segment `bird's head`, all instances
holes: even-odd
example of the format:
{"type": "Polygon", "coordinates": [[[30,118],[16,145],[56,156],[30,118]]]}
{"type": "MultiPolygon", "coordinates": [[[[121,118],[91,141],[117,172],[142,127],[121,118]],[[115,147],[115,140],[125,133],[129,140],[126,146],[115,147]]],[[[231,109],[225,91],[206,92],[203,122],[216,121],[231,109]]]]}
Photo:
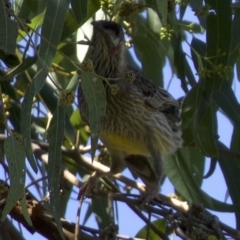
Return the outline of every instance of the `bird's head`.
{"type": "Polygon", "coordinates": [[[94,47],[105,46],[105,50],[110,52],[109,53],[112,55],[116,55],[121,54],[122,51],[124,51],[124,34],[122,28],[119,24],[109,21],[101,20],[99,21],[94,21],[91,23],[93,26],[93,33],[92,42],[94,47]]]}

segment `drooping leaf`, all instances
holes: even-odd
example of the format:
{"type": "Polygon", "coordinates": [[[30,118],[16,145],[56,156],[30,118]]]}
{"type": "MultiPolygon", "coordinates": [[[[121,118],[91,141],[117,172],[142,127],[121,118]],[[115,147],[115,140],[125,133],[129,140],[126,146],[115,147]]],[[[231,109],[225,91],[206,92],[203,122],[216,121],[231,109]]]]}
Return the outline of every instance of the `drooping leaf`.
{"type": "Polygon", "coordinates": [[[198,107],[195,119],[194,126],[194,132],[195,140],[197,145],[203,152],[206,156],[208,156],[213,157],[218,156],[218,151],[216,145],[216,139],[217,135],[216,128],[217,124],[216,113],[213,109],[211,105],[202,97],[201,98],[198,107]]]}
{"type": "Polygon", "coordinates": [[[198,12],[201,11],[204,5],[204,4],[203,0],[190,0],[189,2],[192,9],[196,14],[196,17],[198,17],[198,19],[202,27],[206,28],[206,17],[199,15],[198,12]]]}
{"type": "Polygon", "coordinates": [[[79,74],[77,73],[76,72],[69,82],[66,88],[66,90],[70,90],[75,91],[79,82],[79,74]]]}
{"type": "MultiPolygon", "coordinates": [[[[240,170],[239,165],[240,165],[236,159],[231,158],[226,155],[220,153],[219,158],[219,164],[220,166],[226,182],[228,191],[231,197],[231,199],[235,208],[236,224],[237,222],[237,229],[239,229],[240,225],[240,212],[239,214],[240,206],[240,194],[239,190],[240,178],[239,179],[240,174],[240,170]]],[[[218,144],[219,148],[225,150],[226,152],[229,151],[227,147],[219,141],[218,144]]],[[[233,141],[237,138],[233,139],[232,144],[235,145],[233,141]]],[[[240,148],[238,148],[239,152],[240,148]]]]}
{"type": "Polygon", "coordinates": [[[239,82],[240,80],[240,57],[238,57],[236,62],[236,66],[237,78],[239,82]]]}
{"type": "MultiPolygon", "coordinates": [[[[154,240],[159,239],[159,236],[147,225],[140,229],[139,231],[136,235],[136,238],[146,239],[150,240],[154,240]]],[[[164,233],[165,233],[166,229],[167,223],[166,219],[159,219],[152,222],[152,224],[160,231],[164,233]]]]}
{"type": "MultiPolygon", "coordinates": [[[[44,103],[47,107],[49,111],[53,114],[56,108],[58,103],[58,99],[56,95],[57,94],[53,94],[56,90],[53,86],[53,85],[47,82],[46,82],[39,94],[40,94],[41,97],[44,103]]],[[[65,116],[65,127],[66,135],[70,140],[73,144],[75,142],[76,136],[76,132],[69,120],[69,118],[66,113],[65,116]]]]}
{"type": "MultiPolygon", "coordinates": [[[[168,156],[164,158],[164,164],[166,173],[170,180],[173,184],[176,189],[181,195],[185,199],[190,203],[194,202],[195,203],[203,203],[204,207],[212,210],[226,212],[233,212],[237,210],[240,206],[235,206],[221,202],[205,193],[199,186],[198,181],[195,180],[195,176],[199,174],[196,166],[193,168],[190,166],[195,164],[191,162],[195,157],[197,162],[202,159],[202,154],[198,151],[198,158],[196,158],[197,149],[185,147],[177,151],[178,152],[173,156],[168,156]]],[[[199,173],[203,175],[203,171],[199,173]]]]}
{"type": "Polygon", "coordinates": [[[34,64],[35,64],[37,60],[37,56],[36,55],[32,57],[28,57],[23,60],[20,64],[8,72],[3,76],[1,76],[1,80],[3,81],[4,80],[9,80],[14,77],[14,76],[23,72],[29,68],[34,64]]]}
{"type": "Polygon", "coordinates": [[[203,27],[199,24],[193,23],[195,22],[185,21],[180,21],[182,22],[178,24],[181,26],[182,30],[189,31],[187,32],[194,33],[203,33],[204,31],[203,27]]]}
{"type": "Polygon", "coordinates": [[[209,102],[206,100],[200,84],[197,84],[189,91],[187,95],[184,99],[182,109],[182,119],[183,123],[182,126],[183,134],[183,138],[186,144],[191,144],[193,143],[200,148],[202,152],[208,156],[214,157],[218,155],[216,144],[215,142],[217,134],[216,131],[216,114],[209,102]]]}
{"type": "Polygon", "coordinates": [[[145,37],[139,36],[135,36],[134,39],[134,48],[137,56],[140,61],[141,61],[142,65],[142,70],[149,78],[153,80],[160,86],[164,85],[163,84],[162,68],[161,67],[163,64],[162,56],[158,50],[158,46],[156,44],[152,39],[145,37]]]}
{"type": "Polygon", "coordinates": [[[209,178],[215,171],[217,164],[217,159],[215,158],[211,158],[211,161],[210,166],[208,171],[204,176],[205,179],[209,178]]]}
{"type": "Polygon", "coordinates": [[[230,80],[224,75],[219,73],[217,69],[228,65],[228,59],[231,41],[231,22],[232,18],[231,7],[231,0],[222,1],[208,0],[206,2],[211,8],[211,9],[216,11],[216,13],[210,12],[207,17],[207,29],[206,36],[207,52],[207,56],[211,60],[207,61],[206,68],[207,71],[214,71],[211,75],[205,77],[202,81],[204,90],[209,98],[213,92],[219,90],[222,86],[223,81],[230,80]],[[226,36],[224,38],[221,36],[226,36]]]}
{"type": "Polygon", "coordinates": [[[20,202],[22,213],[29,226],[32,226],[32,222],[27,209],[27,204],[26,195],[24,191],[21,199],[20,202]]]}
{"type": "Polygon", "coordinates": [[[80,23],[85,19],[86,19],[88,11],[87,6],[88,8],[88,0],[80,0],[82,1],[76,0],[71,0],[72,10],[76,19],[78,23],[80,23]]]}
{"type": "Polygon", "coordinates": [[[63,107],[58,105],[54,113],[51,121],[49,130],[48,134],[49,144],[49,149],[48,172],[48,178],[50,194],[50,205],[60,234],[63,240],[65,238],[62,229],[62,225],[60,220],[61,214],[59,194],[60,194],[60,173],[62,160],[61,147],[63,139],[64,133],[65,116],[65,112],[63,107]]]}
{"type": "Polygon", "coordinates": [[[176,46],[174,56],[174,63],[176,67],[177,76],[180,80],[181,82],[181,86],[184,91],[184,92],[188,92],[187,83],[185,68],[186,59],[185,58],[185,54],[182,48],[182,39],[180,35],[176,41],[176,46]]]}
{"type": "Polygon", "coordinates": [[[90,136],[89,132],[86,132],[85,127],[86,123],[84,123],[81,117],[78,109],[74,111],[71,116],[70,119],[71,124],[80,131],[80,140],[81,144],[87,144],[88,138],[89,140],[89,134],[90,136]]]}
{"type": "Polygon", "coordinates": [[[237,125],[235,125],[233,131],[231,142],[230,148],[232,151],[239,152],[240,148],[240,127],[237,125]]]}
{"type": "Polygon", "coordinates": [[[8,193],[7,201],[3,211],[2,214],[1,221],[3,221],[19,199],[23,196],[24,192],[25,180],[26,176],[25,155],[25,153],[21,144],[15,137],[11,136],[9,136],[4,142],[4,148],[7,159],[9,169],[10,179],[10,187],[8,193]]]}
{"type": "Polygon", "coordinates": [[[92,159],[94,158],[97,147],[99,137],[101,129],[101,119],[104,117],[105,113],[106,105],[106,101],[105,90],[102,82],[100,78],[99,78],[94,74],[90,72],[81,72],[81,85],[86,102],[87,102],[89,115],[88,119],[91,131],[91,151],[92,159]]]}
{"type": "MultiPolygon", "coordinates": [[[[83,21],[79,24],[73,16],[73,13],[70,11],[68,11],[66,18],[65,24],[64,25],[63,32],[61,38],[61,40],[63,40],[70,36],[72,33],[76,32],[79,27],[85,22],[83,21]]],[[[92,16],[95,12],[100,9],[100,1],[93,0],[89,0],[87,10],[88,8],[88,13],[87,18],[92,16]]]]}
{"type": "Polygon", "coordinates": [[[240,105],[230,85],[226,84],[223,84],[226,86],[220,90],[222,91],[218,91],[213,94],[213,98],[218,105],[223,111],[234,123],[240,127],[240,105]]]}
{"type": "Polygon", "coordinates": [[[38,169],[37,167],[35,158],[34,158],[31,146],[31,118],[33,101],[34,93],[34,84],[30,84],[25,95],[22,105],[21,114],[21,131],[23,142],[23,146],[28,160],[33,170],[37,173],[38,169]]]}
{"type": "Polygon", "coordinates": [[[0,49],[2,49],[5,53],[10,54],[14,54],[16,47],[16,40],[18,33],[18,26],[16,22],[11,19],[10,18],[7,10],[8,8],[10,12],[11,11],[9,8],[10,4],[6,4],[4,1],[0,1],[0,30],[1,28],[0,35],[0,49]]]}
{"type": "Polygon", "coordinates": [[[166,0],[158,0],[154,1],[156,4],[156,8],[155,8],[159,15],[163,26],[166,26],[167,24],[168,7],[168,1],[166,0]]]}
{"type": "MultiPolygon", "coordinates": [[[[42,25],[44,17],[44,13],[41,13],[39,14],[32,19],[31,18],[31,23],[28,24],[29,29],[26,27],[27,30],[31,29],[38,30],[42,25]]],[[[20,34],[18,35],[17,42],[19,42],[28,35],[30,35],[31,31],[29,32],[24,31],[20,30],[19,29],[20,34]]]]}
{"type": "Polygon", "coordinates": [[[239,57],[239,55],[238,50],[237,50],[240,43],[240,30],[239,26],[240,22],[240,10],[239,8],[235,8],[234,11],[234,16],[232,21],[231,38],[231,46],[229,59],[229,63],[232,67],[236,61],[239,57]]]}
{"type": "Polygon", "coordinates": [[[56,48],[59,43],[62,32],[63,26],[68,8],[69,4],[69,0],[49,0],[47,2],[46,11],[42,27],[42,32],[41,30],[42,37],[39,50],[39,56],[37,64],[37,76],[34,81],[35,85],[35,95],[41,90],[44,85],[49,69],[56,52],[56,48]]]}
{"type": "Polygon", "coordinates": [[[202,59],[205,57],[206,53],[206,43],[195,37],[192,38],[191,47],[191,54],[196,71],[198,72],[203,69],[203,68],[205,65],[205,61],[202,59]]]}
{"type": "Polygon", "coordinates": [[[111,220],[109,213],[108,204],[107,198],[105,197],[100,197],[96,198],[93,198],[91,202],[92,204],[92,209],[95,216],[96,221],[98,225],[99,229],[105,229],[109,224],[111,220]]]}

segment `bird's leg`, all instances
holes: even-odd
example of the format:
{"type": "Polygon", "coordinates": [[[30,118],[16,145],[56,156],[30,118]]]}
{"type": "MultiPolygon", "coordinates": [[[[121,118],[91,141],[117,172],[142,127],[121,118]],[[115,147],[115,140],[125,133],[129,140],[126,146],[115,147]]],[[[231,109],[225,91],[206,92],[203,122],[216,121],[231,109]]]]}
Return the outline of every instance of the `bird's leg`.
{"type": "Polygon", "coordinates": [[[157,197],[160,191],[161,187],[161,180],[163,176],[164,173],[163,168],[163,163],[161,154],[159,150],[153,149],[151,146],[150,150],[152,159],[153,159],[154,167],[155,172],[157,181],[149,186],[149,190],[143,195],[142,199],[141,199],[143,203],[146,203],[153,199],[155,197],[157,197]]]}
{"type": "Polygon", "coordinates": [[[98,179],[103,176],[106,176],[104,175],[108,173],[105,173],[95,171],[83,185],[80,190],[79,193],[78,198],[79,200],[81,196],[86,195],[84,196],[89,196],[98,179]]]}
{"type": "Polygon", "coordinates": [[[125,166],[124,157],[125,155],[121,152],[115,151],[111,151],[110,153],[112,161],[111,167],[109,171],[107,172],[105,172],[95,171],[84,184],[80,190],[78,197],[78,200],[82,195],[86,195],[86,196],[90,195],[91,191],[95,185],[98,179],[102,177],[113,175],[117,173],[122,172],[125,166]]]}
{"type": "Polygon", "coordinates": [[[112,150],[111,151],[109,150],[111,157],[111,170],[110,170],[113,175],[119,173],[123,171],[125,167],[125,162],[124,157],[125,159],[126,154],[124,154],[124,153],[120,151],[112,150]]]}

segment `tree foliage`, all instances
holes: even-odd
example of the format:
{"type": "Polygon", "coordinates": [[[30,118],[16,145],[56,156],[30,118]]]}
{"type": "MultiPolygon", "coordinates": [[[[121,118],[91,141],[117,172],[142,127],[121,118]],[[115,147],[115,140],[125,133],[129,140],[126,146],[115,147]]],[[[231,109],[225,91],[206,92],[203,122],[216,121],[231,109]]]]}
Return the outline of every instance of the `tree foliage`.
{"type": "MultiPolygon", "coordinates": [[[[240,209],[240,167],[240,106],[234,88],[240,78],[240,4],[227,0],[175,0],[147,0],[138,2],[133,0],[44,0],[38,1],[16,0],[11,4],[5,0],[0,0],[0,7],[0,149],[1,178],[0,187],[0,210],[1,214],[0,239],[22,239],[21,233],[10,220],[14,219],[25,227],[31,233],[37,232],[48,239],[116,239],[128,239],[118,232],[115,222],[118,210],[114,203],[123,202],[141,219],[145,222],[145,227],[139,230],[137,237],[144,239],[169,239],[170,234],[176,234],[182,239],[224,239],[228,237],[240,239],[240,209]],[[126,34],[126,45],[129,49],[127,59],[134,67],[139,68],[160,86],[164,85],[164,67],[169,63],[173,80],[179,82],[183,93],[182,110],[182,126],[184,146],[173,155],[164,157],[166,175],[174,186],[176,197],[172,198],[160,194],[159,198],[141,207],[138,200],[145,188],[138,181],[136,174],[126,176],[119,174],[110,178],[104,177],[98,183],[87,198],[80,197],[79,208],[70,210],[83,218],[83,223],[65,221],[64,216],[72,201],[78,202],[76,189],[81,189],[86,178],[96,170],[103,172],[108,171],[109,155],[106,149],[96,141],[92,149],[87,143],[93,135],[83,122],[79,113],[74,95],[80,77],[86,83],[85,90],[90,97],[94,129],[99,129],[98,124],[102,115],[99,106],[103,108],[105,99],[95,94],[100,85],[88,81],[91,74],[83,71],[82,63],[90,43],[91,20],[104,18],[115,21],[122,25],[126,34]],[[204,179],[210,180],[215,171],[219,165],[227,186],[227,193],[231,199],[231,204],[218,197],[207,194],[201,187],[204,179]],[[219,112],[231,122],[233,129],[229,146],[220,141],[219,131],[225,128],[218,119],[219,112]],[[224,221],[211,214],[209,210],[235,213],[237,227],[225,225],[224,221]],[[87,220],[94,215],[97,225],[95,229],[86,225],[87,220]],[[90,202],[86,212],[81,212],[83,202],[90,202]],[[211,161],[208,172],[204,175],[205,163],[211,161]],[[94,163],[89,156],[89,152],[93,154],[97,150],[94,163]]],[[[118,219],[119,223],[125,219],[118,219]]]]}

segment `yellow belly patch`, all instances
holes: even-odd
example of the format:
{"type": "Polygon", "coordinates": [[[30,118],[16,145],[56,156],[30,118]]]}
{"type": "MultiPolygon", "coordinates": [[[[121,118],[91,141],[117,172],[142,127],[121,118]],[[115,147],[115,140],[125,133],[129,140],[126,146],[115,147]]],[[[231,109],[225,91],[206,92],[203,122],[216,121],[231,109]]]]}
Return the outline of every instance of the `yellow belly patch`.
{"type": "Polygon", "coordinates": [[[142,155],[149,156],[150,154],[146,147],[144,145],[139,139],[139,141],[135,141],[126,137],[127,136],[118,136],[112,133],[113,132],[107,132],[105,131],[100,134],[100,137],[105,144],[110,146],[111,148],[116,149],[120,151],[122,151],[128,154],[142,155]]]}

